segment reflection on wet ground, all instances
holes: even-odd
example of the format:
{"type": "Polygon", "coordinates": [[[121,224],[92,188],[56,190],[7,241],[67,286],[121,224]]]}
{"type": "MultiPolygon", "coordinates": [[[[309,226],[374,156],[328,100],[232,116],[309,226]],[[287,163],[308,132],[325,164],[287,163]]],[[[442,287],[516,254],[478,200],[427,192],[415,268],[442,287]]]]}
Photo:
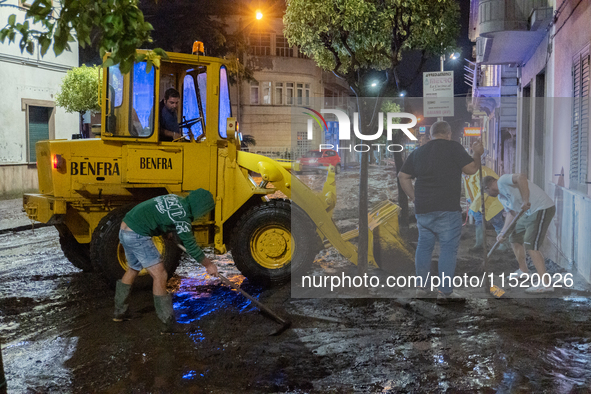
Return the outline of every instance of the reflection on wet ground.
{"type": "MultiPolygon", "coordinates": [[[[169,283],[179,321],[192,327],[190,333],[162,336],[149,292],[133,292],[130,305],[137,317],[126,323],[111,322],[113,292],[96,275],[84,274],[67,262],[60,249],[56,230],[45,228],[34,231],[0,234],[0,332],[5,369],[11,393],[131,393],[160,392],[164,393],[321,392],[387,393],[392,392],[545,392],[552,393],[591,392],[591,302],[586,291],[562,290],[551,298],[471,299],[464,305],[437,306],[434,301],[397,297],[385,299],[319,299],[291,298],[290,286],[268,291],[248,283],[234,267],[230,255],[214,256],[220,272],[282,316],[292,319],[293,327],[276,338],[267,335],[278,326],[241,295],[209,277],[187,257],[169,283]]],[[[318,255],[312,275],[340,274],[349,264],[331,248],[318,255]]],[[[341,229],[353,226],[355,195],[349,192],[335,216],[341,229]]],[[[463,254],[458,266],[466,270],[480,261],[463,254]]],[[[390,177],[371,197],[380,200],[389,192],[390,177]]],[[[303,174],[321,186],[323,177],[303,174]]],[[[497,261],[495,267],[510,266],[510,262],[497,261]]]]}
{"type": "MultiPolygon", "coordinates": [[[[54,229],[46,228],[33,234],[19,233],[9,238],[0,235],[0,303],[4,361],[11,392],[284,392],[334,391],[373,392],[489,391],[506,392],[583,392],[591,386],[591,347],[590,299],[574,294],[554,299],[473,299],[465,305],[439,306],[428,300],[398,299],[291,299],[289,287],[268,291],[248,284],[225,255],[218,263],[222,272],[280,314],[293,319],[294,327],[278,337],[266,336],[276,326],[238,293],[209,278],[187,258],[183,260],[178,275],[168,283],[174,294],[174,305],[180,321],[193,327],[191,333],[160,336],[150,293],[135,292],[130,303],[138,318],[126,323],[110,322],[112,292],[92,275],[81,274],[61,256],[54,229]]],[[[314,270],[323,271],[319,263],[314,270]]]]}

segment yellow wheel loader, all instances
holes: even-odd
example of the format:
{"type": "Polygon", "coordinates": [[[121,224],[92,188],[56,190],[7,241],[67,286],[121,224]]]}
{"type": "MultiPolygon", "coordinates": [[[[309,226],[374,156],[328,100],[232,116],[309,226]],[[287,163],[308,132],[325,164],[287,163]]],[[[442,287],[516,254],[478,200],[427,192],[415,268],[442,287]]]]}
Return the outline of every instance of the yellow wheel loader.
{"type": "MultiPolygon", "coordinates": [[[[285,283],[293,273],[305,270],[325,243],[329,243],[352,262],[357,262],[357,249],[347,240],[354,236],[342,237],[331,218],[336,200],[334,170],[329,172],[323,192],[315,193],[290,173],[291,163],[281,163],[260,155],[240,151],[240,139],[231,110],[228,74],[224,59],[176,53],[168,53],[168,58],[151,68],[144,62],[137,62],[129,73],[122,74],[117,65],[103,68],[103,84],[101,94],[102,118],[100,128],[92,128],[98,138],[87,139],[40,141],[36,146],[39,183],[39,194],[24,194],[23,206],[30,219],[56,225],[65,256],[77,267],[85,271],[98,271],[112,286],[128,267],[123,249],[118,240],[119,226],[125,214],[135,205],[152,197],[171,193],[183,195],[196,188],[204,188],[213,194],[217,206],[209,216],[193,222],[194,235],[201,246],[214,248],[215,252],[221,254],[231,250],[237,268],[251,280],[271,284],[285,283]],[[164,92],[172,86],[181,94],[177,117],[183,131],[183,137],[168,143],[158,135],[164,92]],[[269,199],[277,190],[285,195],[286,199],[269,199]],[[260,181],[254,181],[252,173],[260,174],[260,181]]],[[[381,259],[412,259],[412,253],[398,235],[397,215],[377,217],[373,211],[375,225],[388,221],[388,228],[375,243],[381,252],[381,259]]],[[[155,237],[154,241],[170,276],[175,272],[181,253],[174,241],[165,237],[155,237]]],[[[150,276],[142,271],[137,286],[150,286],[150,276]]],[[[370,261],[374,262],[373,248],[370,248],[370,261]]]]}

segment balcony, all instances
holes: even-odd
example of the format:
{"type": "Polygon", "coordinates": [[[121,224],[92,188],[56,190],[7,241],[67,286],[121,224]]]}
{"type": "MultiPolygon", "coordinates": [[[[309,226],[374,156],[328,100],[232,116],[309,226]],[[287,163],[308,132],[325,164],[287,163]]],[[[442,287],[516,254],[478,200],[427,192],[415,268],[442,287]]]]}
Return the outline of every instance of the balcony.
{"type": "Polygon", "coordinates": [[[522,64],[530,58],[547,33],[547,28],[552,19],[553,9],[549,4],[549,0],[480,0],[478,8],[478,26],[479,36],[476,41],[477,63],[486,64],[522,64]]]}

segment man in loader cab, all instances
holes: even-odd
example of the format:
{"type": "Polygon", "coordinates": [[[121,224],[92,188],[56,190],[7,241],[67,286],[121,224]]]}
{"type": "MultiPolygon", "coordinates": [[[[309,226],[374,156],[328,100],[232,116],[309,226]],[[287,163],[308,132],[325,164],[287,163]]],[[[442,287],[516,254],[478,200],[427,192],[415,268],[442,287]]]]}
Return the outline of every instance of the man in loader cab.
{"type": "Polygon", "coordinates": [[[159,133],[160,141],[172,141],[179,138],[183,135],[179,127],[177,115],[177,110],[180,99],[180,94],[175,88],[170,88],[165,91],[164,99],[160,104],[160,122],[159,133]]]}
{"type": "Polygon", "coordinates": [[[164,324],[163,332],[169,333],[184,331],[177,326],[173,311],[172,296],[166,291],[167,274],[159,252],[152,241],[152,236],[166,236],[175,232],[186,249],[188,254],[205,267],[208,274],[214,276],[218,275],[217,268],[210,259],[206,257],[197,244],[192,232],[192,222],[196,219],[205,215],[214,208],[214,199],[209,191],[202,189],[198,189],[193,191],[185,198],[172,194],[156,197],[141,203],[128,212],[122,222],[119,234],[120,242],[124,248],[129,268],[116,285],[114,321],[121,321],[129,319],[128,302],[132,285],[139,272],[145,268],[153,279],[153,291],[154,303],[157,315],[164,324]]]}
{"type": "Polygon", "coordinates": [[[473,157],[469,155],[460,143],[451,140],[452,134],[450,125],[444,121],[437,121],[430,128],[431,140],[411,153],[400,170],[398,177],[403,190],[415,204],[415,213],[419,235],[415,258],[416,274],[422,278],[422,282],[416,291],[417,297],[424,297],[428,295],[428,278],[431,266],[432,254],[437,240],[440,244],[440,254],[438,264],[440,284],[438,289],[437,304],[445,304],[451,301],[466,301],[453,292],[453,281],[444,279],[453,278],[455,274],[457,252],[459,246],[462,227],[462,215],[460,203],[462,185],[461,180],[461,172],[471,175],[477,172],[481,164],[481,156],[484,151],[483,145],[478,141],[473,144],[473,157]],[[412,178],[416,178],[416,184],[412,184],[412,178]]]}

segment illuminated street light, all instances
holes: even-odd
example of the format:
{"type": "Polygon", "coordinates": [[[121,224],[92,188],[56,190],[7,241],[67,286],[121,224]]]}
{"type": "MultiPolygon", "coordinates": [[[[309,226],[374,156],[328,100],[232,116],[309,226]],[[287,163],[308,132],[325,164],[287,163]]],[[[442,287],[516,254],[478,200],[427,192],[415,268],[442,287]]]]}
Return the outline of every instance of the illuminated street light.
{"type": "Polygon", "coordinates": [[[377,85],[376,81],[375,83],[374,81],[371,85],[372,87],[376,87],[377,85]]]}
{"type": "Polygon", "coordinates": [[[256,13],[256,18],[257,20],[261,20],[263,17],[263,13],[259,10],[257,10],[256,13]]]}
{"type": "Polygon", "coordinates": [[[403,93],[402,91],[399,95],[400,97],[404,97],[405,95],[404,91],[403,93]]]}

